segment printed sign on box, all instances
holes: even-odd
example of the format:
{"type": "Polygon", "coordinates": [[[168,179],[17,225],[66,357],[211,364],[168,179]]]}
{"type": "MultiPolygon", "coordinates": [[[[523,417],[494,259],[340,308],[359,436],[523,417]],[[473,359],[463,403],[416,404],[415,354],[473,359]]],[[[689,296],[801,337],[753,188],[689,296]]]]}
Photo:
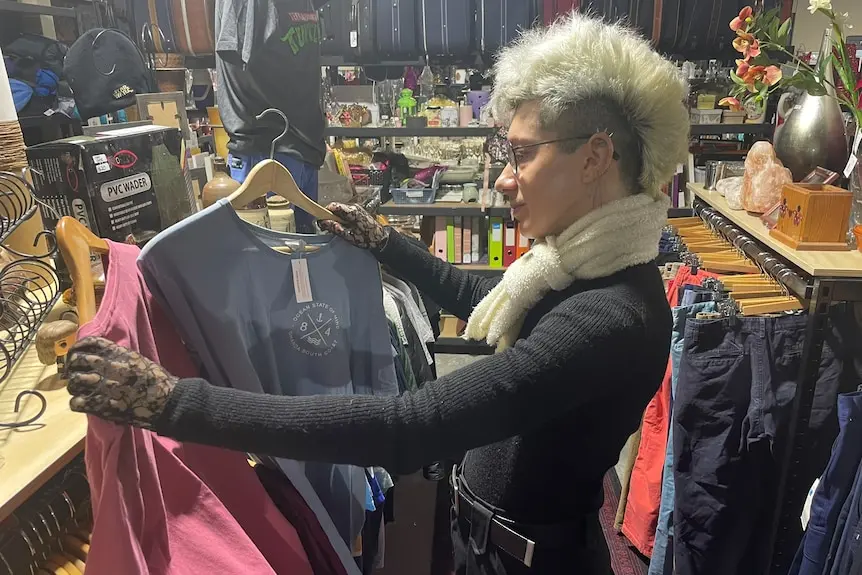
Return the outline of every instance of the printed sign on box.
{"type": "MultiPolygon", "coordinates": [[[[155,126],[142,126],[91,136],[77,136],[29,147],[27,153],[37,197],[51,209],[41,206],[41,212],[46,229],[54,229],[58,216],[73,216],[99,236],[119,242],[142,244],[164,229],[186,217],[196,210],[196,204],[180,166],[181,135],[178,129],[155,126]]],[[[58,262],[60,271],[64,271],[62,262],[58,262]]]]}

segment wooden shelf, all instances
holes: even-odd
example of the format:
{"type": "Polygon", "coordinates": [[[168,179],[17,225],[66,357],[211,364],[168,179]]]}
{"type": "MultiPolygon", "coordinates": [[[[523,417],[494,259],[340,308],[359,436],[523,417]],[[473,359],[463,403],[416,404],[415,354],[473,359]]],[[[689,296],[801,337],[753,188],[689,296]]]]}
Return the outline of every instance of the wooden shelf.
{"type": "Polygon", "coordinates": [[[493,348],[482,342],[467,341],[461,338],[445,337],[439,337],[435,343],[434,350],[436,354],[454,354],[477,355],[491,355],[495,352],[493,348]]]}
{"type": "Polygon", "coordinates": [[[32,424],[21,428],[0,428],[0,522],[7,517],[77,455],[83,451],[87,427],[86,415],[72,412],[69,408],[69,394],[59,380],[55,366],[45,366],[40,363],[34,346],[30,346],[14,367],[9,377],[0,384],[0,421],[7,423],[25,420],[39,412],[40,402],[35,396],[26,396],[22,399],[20,412],[14,413],[15,399],[21,390],[36,390],[43,394],[47,401],[47,408],[41,418],[32,424]]]}
{"type": "Polygon", "coordinates": [[[507,206],[488,207],[483,211],[479,204],[472,203],[468,204],[456,202],[438,202],[427,204],[396,204],[391,201],[380,206],[377,212],[383,215],[411,215],[434,216],[493,216],[509,218],[512,210],[507,206]]]}
{"type": "Polygon", "coordinates": [[[503,267],[493,267],[487,264],[454,264],[457,268],[479,275],[490,277],[495,277],[503,274],[507,269],[503,267]]]}
{"type": "Polygon", "coordinates": [[[724,197],[715,192],[707,191],[703,185],[689,183],[686,187],[696,196],[711,206],[741,229],[789,262],[811,276],[818,277],[862,277],[862,254],[858,251],[815,251],[795,250],[773,238],[761,220],[745,211],[730,209],[724,197]]]}
{"type": "Polygon", "coordinates": [[[386,127],[364,127],[356,128],[331,126],[325,128],[324,136],[331,137],[366,138],[393,137],[484,137],[494,133],[495,127],[455,127],[451,128],[435,127],[408,128],[386,127]]]}
{"type": "Polygon", "coordinates": [[[722,123],[718,124],[693,124],[689,127],[691,136],[706,135],[737,134],[746,134],[767,135],[772,133],[775,128],[772,124],[729,124],[722,123]]]}

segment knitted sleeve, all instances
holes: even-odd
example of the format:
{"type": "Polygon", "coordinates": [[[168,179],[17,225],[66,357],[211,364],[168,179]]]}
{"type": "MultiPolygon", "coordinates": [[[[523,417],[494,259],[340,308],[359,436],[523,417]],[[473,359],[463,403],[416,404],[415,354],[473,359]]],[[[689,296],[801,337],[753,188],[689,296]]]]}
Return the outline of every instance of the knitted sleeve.
{"type": "Polygon", "coordinates": [[[506,351],[478,361],[400,397],[364,396],[319,396],[301,397],[271,396],[212,386],[201,379],[181,380],[169,398],[168,404],[156,425],[156,432],[179,439],[261,454],[303,460],[382,466],[391,472],[408,473],[426,464],[527,432],[566,415],[576,407],[599,398],[627,394],[614,383],[624,378],[608,377],[607,371],[619,362],[620,350],[628,350],[629,360],[637,365],[639,351],[649,348],[643,318],[623,300],[595,290],[572,296],[544,316],[528,337],[506,351]]]}
{"type": "Polygon", "coordinates": [[[484,278],[467,272],[432,255],[427,249],[423,249],[411,243],[399,233],[392,230],[384,248],[376,254],[378,260],[395,270],[399,275],[416,286],[422,292],[443,308],[460,319],[467,320],[472,310],[491,289],[499,282],[500,278],[484,278]]]}

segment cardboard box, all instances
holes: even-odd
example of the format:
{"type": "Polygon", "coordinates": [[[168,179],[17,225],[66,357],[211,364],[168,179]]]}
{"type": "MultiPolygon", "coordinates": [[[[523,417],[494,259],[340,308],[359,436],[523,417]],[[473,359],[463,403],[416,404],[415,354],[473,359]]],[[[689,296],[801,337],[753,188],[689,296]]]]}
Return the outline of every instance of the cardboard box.
{"type": "Polygon", "coordinates": [[[69,215],[77,218],[99,236],[116,241],[140,243],[149,239],[157,233],[193,213],[196,207],[180,165],[181,137],[178,129],[155,126],[143,126],[108,132],[94,136],[77,136],[29,147],[26,152],[33,173],[34,187],[38,198],[53,209],[42,208],[46,229],[53,229],[59,216],[69,215]]]}
{"type": "Polygon", "coordinates": [[[142,244],[163,230],[196,211],[196,206],[187,180],[181,168],[181,135],[178,129],[155,126],[141,126],[133,128],[115,130],[94,136],[76,136],[29,147],[26,151],[45,227],[53,231],[60,216],[73,216],[99,236],[119,242],[142,244]]]}

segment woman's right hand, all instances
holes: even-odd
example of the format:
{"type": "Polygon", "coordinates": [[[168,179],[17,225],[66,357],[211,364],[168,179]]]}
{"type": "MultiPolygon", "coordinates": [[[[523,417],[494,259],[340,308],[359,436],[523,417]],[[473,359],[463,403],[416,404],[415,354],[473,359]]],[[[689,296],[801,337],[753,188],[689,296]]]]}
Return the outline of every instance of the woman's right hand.
{"type": "Polygon", "coordinates": [[[389,230],[378,222],[376,218],[359,205],[350,205],[338,203],[330,203],[327,207],[341,222],[333,220],[322,220],[318,223],[321,229],[343,238],[355,246],[367,249],[377,250],[383,247],[388,237],[389,230]]]}

